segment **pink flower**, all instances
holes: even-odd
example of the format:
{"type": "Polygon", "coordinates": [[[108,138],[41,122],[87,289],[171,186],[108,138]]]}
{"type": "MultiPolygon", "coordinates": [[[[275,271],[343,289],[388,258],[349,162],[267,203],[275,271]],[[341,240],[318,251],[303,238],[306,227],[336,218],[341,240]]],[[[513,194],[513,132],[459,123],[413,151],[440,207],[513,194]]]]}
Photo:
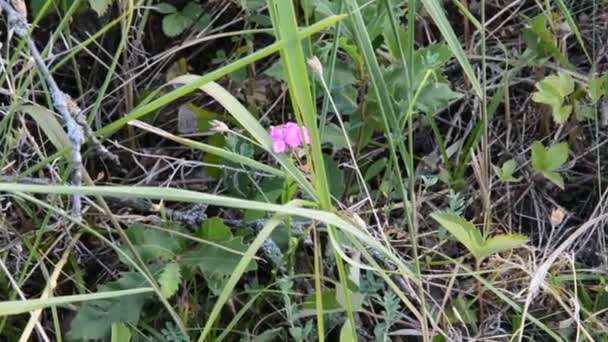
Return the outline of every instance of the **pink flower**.
{"type": "Polygon", "coordinates": [[[290,121],[281,127],[272,127],[270,133],[271,138],[273,142],[273,151],[276,153],[284,153],[288,145],[292,148],[298,147],[303,145],[303,143],[310,144],[310,138],[307,127],[300,128],[296,123],[290,121]]]}

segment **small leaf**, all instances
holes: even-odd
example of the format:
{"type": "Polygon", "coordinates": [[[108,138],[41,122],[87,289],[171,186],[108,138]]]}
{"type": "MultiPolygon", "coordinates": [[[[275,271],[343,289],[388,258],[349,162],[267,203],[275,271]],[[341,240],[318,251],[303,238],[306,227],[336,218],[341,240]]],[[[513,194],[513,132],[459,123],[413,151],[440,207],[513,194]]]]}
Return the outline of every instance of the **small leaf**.
{"type": "Polygon", "coordinates": [[[556,185],[562,190],[566,189],[565,188],[565,184],[562,176],[555,172],[549,171],[545,171],[540,173],[547,179],[556,185]]]}
{"type": "Polygon", "coordinates": [[[477,258],[481,258],[481,251],[483,244],[483,239],[480,232],[473,224],[461,217],[451,212],[436,212],[431,215],[431,217],[450,232],[462,244],[477,258]]]}
{"type": "Polygon", "coordinates": [[[177,12],[167,15],[163,18],[162,25],[163,32],[169,37],[173,37],[177,36],[185,31],[192,23],[192,19],[189,17],[184,15],[180,12],[177,12]]]}
{"type": "Polygon", "coordinates": [[[513,182],[517,182],[521,180],[521,177],[516,178],[512,176],[516,168],[517,164],[512,158],[511,160],[506,161],[501,168],[500,168],[493,166],[495,172],[501,181],[505,183],[513,182]]]}
{"type": "Polygon", "coordinates": [[[357,340],[355,336],[353,336],[353,330],[350,323],[350,320],[347,319],[341,329],[340,336],[340,342],[350,342],[355,341],[357,340]]]}
{"type": "Polygon", "coordinates": [[[481,252],[481,257],[484,258],[494,254],[498,253],[523,246],[528,240],[526,236],[515,234],[501,234],[488,239],[484,242],[481,252]]]}
{"type": "Polygon", "coordinates": [[[595,119],[595,115],[594,110],[591,106],[583,105],[580,101],[576,101],[574,107],[574,111],[576,120],[580,122],[587,120],[591,120],[595,119]]]}
{"type": "Polygon", "coordinates": [[[111,334],[111,342],[128,342],[130,341],[132,336],[129,328],[126,324],[122,323],[114,323],[113,325],[112,323],[111,334]]]}
{"type": "Polygon", "coordinates": [[[605,79],[603,78],[594,78],[589,81],[589,85],[587,93],[593,104],[597,103],[598,99],[599,100],[603,93],[603,88],[605,79]]]}
{"type": "Polygon", "coordinates": [[[548,162],[548,170],[552,171],[557,169],[563,166],[563,164],[567,161],[569,153],[569,148],[568,143],[563,142],[565,143],[561,143],[553,145],[547,150],[548,162]]]}
{"type": "Polygon", "coordinates": [[[322,144],[329,143],[332,147],[334,151],[337,151],[348,147],[346,139],[341,129],[336,125],[330,122],[325,128],[323,135],[321,139],[322,144]]]}
{"type": "Polygon", "coordinates": [[[177,10],[173,5],[166,3],[160,3],[162,4],[158,4],[155,9],[160,13],[163,14],[169,14],[177,12],[177,10]]]}
{"type": "Polygon", "coordinates": [[[574,92],[575,83],[570,75],[561,71],[558,75],[551,75],[536,83],[537,90],[532,97],[533,101],[551,106],[553,114],[554,121],[559,124],[565,123],[568,119],[572,110],[572,106],[563,106],[566,97],[574,92]]]}
{"type": "Polygon", "coordinates": [[[329,156],[323,155],[324,159],[328,177],[329,184],[331,195],[336,198],[340,199],[344,193],[346,186],[344,180],[344,171],[340,169],[339,164],[335,161],[329,156]]]}
{"type": "Polygon", "coordinates": [[[232,239],[233,235],[229,227],[225,225],[222,219],[218,217],[213,217],[206,220],[201,227],[197,232],[196,235],[202,239],[215,242],[222,241],[226,241],[232,239]]]}
{"type": "Polygon", "coordinates": [[[100,17],[104,15],[108,9],[112,2],[112,0],[89,0],[89,4],[91,7],[97,14],[100,17]]]}
{"type": "Polygon", "coordinates": [[[166,265],[163,270],[158,280],[162,294],[165,298],[169,298],[175,294],[179,287],[179,283],[181,282],[181,275],[180,266],[175,261],[166,265]]]}
{"type": "MultiPolygon", "coordinates": [[[[218,243],[230,250],[222,249],[218,247],[210,245],[204,245],[197,249],[184,254],[181,259],[186,265],[193,266],[197,266],[203,272],[209,272],[230,275],[243,256],[230,251],[231,250],[244,253],[248,246],[243,243],[242,237],[240,237],[218,243]]],[[[257,265],[255,260],[251,260],[245,271],[257,270],[257,265]]]]}

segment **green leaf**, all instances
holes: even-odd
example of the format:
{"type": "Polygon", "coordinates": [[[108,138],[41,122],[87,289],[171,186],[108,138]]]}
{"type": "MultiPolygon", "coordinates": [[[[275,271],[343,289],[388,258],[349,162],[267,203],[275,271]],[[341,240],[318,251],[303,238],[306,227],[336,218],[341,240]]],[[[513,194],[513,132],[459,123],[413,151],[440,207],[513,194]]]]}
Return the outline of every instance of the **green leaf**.
{"type": "Polygon", "coordinates": [[[328,156],[324,155],[323,157],[325,164],[328,181],[331,194],[334,198],[340,199],[344,193],[346,185],[344,179],[344,171],[340,169],[338,163],[328,156]]]}
{"type": "Polygon", "coordinates": [[[233,235],[229,227],[225,225],[222,219],[218,217],[214,217],[206,220],[198,231],[196,235],[202,239],[210,241],[217,242],[226,241],[232,239],[233,235]]]}
{"type": "Polygon", "coordinates": [[[346,320],[340,331],[340,342],[350,342],[355,341],[357,340],[356,336],[353,336],[353,328],[352,328],[349,320],[346,320]]]}
{"type": "Polygon", "coordinates": [[[160,3],[162,4],[158,4],[155,9],[160,13],[163,14],[169,14],[177,12],[177,10],[173,5],[166,3],[160,3]]]}
{"type": "Polygon", "coordinates": [[[172,297],[178,289],[181,281],[181,276],[180,265],[175,262],[166,264],[158,280],[161,290],[162,295],[166,298],[172,297]]]}
{"type": "Polygon", "coordinates": [[[532,147],[532,166],[535,171],[539,173],[562,189],[564,189],[564,181],[562,177],[554,171],[560,168],[567,161],[569,153],[569,147],[567,143],[561,143],[553,145],[547,149],[540,142],[536,141],[532,147]]]}
{"type": "Polygon", "coordinates": [[[89,4],[91,7],[97,14],[100,17],[104,15],[111,4],[113,0],[89,0],[89,4]]]}
{"type": "Polygon", "coordinates": [[[500,180],[505,183],[513,182],[517,182],[521,180],[521,177],[516,178],[512,176],[517,166],[517,163],[512,159],[507,161],[506,161],[501,168],[500,168],[493,166],[495,172],[500,180]]]}
{"type": "Polygon", "coordinates": [[[478,229],[470,222],[452,212],[436,212],[431,215],[431,217],[447,230],[477,258],[481,258],[482,254],[482,249],[484,241],[478,229]]]}
{"type": "Polygon", "coordinates": [[[605,80],[604,78],[594,78],[589,81],[589,85],[587,93],[593,104],[597,103],[597,102],[603,94],[603,88],[605,80]]]}
{"type": "MultiPolygon", "coordinates": [[[[196,266],[203,272],[207,272],[218,273],[226,275],[230,275],[243,256],[215,246],[206,245],[188,252],[183,255],[181,260],[187,265],[196,266]]],[[[244,252],[247,250],[247,245],[244,244],[241,236],[227,241],[218,242],[220,245],[235,251],[244,252]]],[[[244,271],[252,271],[257,269],[256,261],[252,260],[244,271]]]]}
{"type": "Polygon", "coordinates": [[[556,75],[551,75],[536,83],[537,90],[532,97],[533,101],[549,105],[552,108],[554,121],[559,124],[562,124],[567,121],[572,111],[572,106],[563,106],[566,97],[573,93],[575,85],[572,77],[568,74],[564,72],[560,72],[556,75]]]}
{"type": "Polygon", "coordinates": [[[544,171],[540,173],[547,179],[556,185],[561,189],[564,190],[565,188],[565,184],[563,178],[558,173],[550,171],[544,171]]]}
{"type": "Polygon", "coordinates": [[[167,15],[163,18],[162,25],[163,32],[169,37],[175,37],[184,32],[187,28],[191,26],[193,22],[193,19],[187,16],[182,14],[182,12],[176,12],[171,14],[167,15]]]}
{"type": "Polygon", "coordinates": [[[595,116],[594,109],[590,106],[582,104],[580,101],[576,101],[574,105],[574,111],[576,120],[580,122],[587,120],[591,120],[595,119],[595,116]]]}
{"type": "Polygon", "coordinates": [[[111,332],[111,342],[128,342],[130,341],[132,336],[129,327],[123,323],[115,323],[112,325],[111,332]]]}
{"type": "Polygon", "coordinates": [[[341,129],[336,124],[330,123],[326,126],[321,139],[321,144],[326,144],[327,143],[331,145],[334,151],[342,150],[348,147],[346,139],[341,129]]]}
{"type": "Polygon", "coordinates": [[[491,255],[505,251],[523,246],[529,239],[525,236],[517,234],[502,234],[500,235],[496,235],[486,240],[483,245],[481,253],[483,259],[491,255]]]}
{"type": "MultiPolygon", "coordinates": [[[[174,258],[179,251],[183,249],[184,245],[183,239],[175,237],[168,233],[155,229],[149,229],[138,225],[133,225],[127,231],[127,235],[144,262],[150,262],[158,259],[165,260],[174,258]]],[[[126,251],[128,255],[130,252],[126,251]]]]}
{"type": "MultiPolygon", "coordinates": [[[[139,320],[142,308],[146,300],[150,297],[149,294],[139,294],[130,296],[99,300],[84,303],[77,312],[76,317],[72,320],[68,334],[68,338],[79,340],[93,340],[106,338],[110,333],[111,328],[114,323],[122,322],[136,324],[139,320]]],[[[98,292],[131,289],[146,284],[144,277],[140,274],[135,272],[124,273],[118,280],[106,283],[98,287],[98,292]]]]}

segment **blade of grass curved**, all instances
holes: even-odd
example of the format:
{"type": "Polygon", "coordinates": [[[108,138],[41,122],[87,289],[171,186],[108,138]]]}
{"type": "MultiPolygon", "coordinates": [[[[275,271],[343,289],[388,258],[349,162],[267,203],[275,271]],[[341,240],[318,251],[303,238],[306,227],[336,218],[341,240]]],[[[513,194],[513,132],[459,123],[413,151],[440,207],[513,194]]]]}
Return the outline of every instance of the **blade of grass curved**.
{"type": "Polygon", "coordinates": [[[218,156],[224,159],[256,169],[278,177],[284,177],[284,173],[277,169],[252,159],[230,151],[200,142],[181,137],[175,135],[138,120],[135,120],[128,123],[133,126],[186,146],[203,151],[204,152],[218,156]]]}
{"type": "Polygon", "coordinates": [[[92,294],[76,295],[65,296],[42,299],[35,299],[23,301],[10,301],[0,302],[0,316],[15,315],[46,308],[50,306],[62,305],[70,303],[104,299],[113,298],[138,294],[151,292],[155,291],[151,288],[146,287],[126,290],[102,292],[92,294]]]}
{"type": "MultiPolygon", "coordinates": [[[[97,131],[96,134],[101,137],[106,137],[113,134],[132,120],[137,119],[168,104],[177,99],[187,95],[195,91],[205,84],[218,79],[242,68],[265,57],[269,56],[280,50],[283,46],[283,42],[277,42],[267,47],[198,78],[196,81],[182,86],[164,95],[153,101],[135,109],[130,113],[97,131]]],[[[301,30],[298,34],[298,39],[302,39],[308,37],[321,31],[344,19],[346,15],[338,15],[327,18],[301,30]]]]}
{"type": "Polygon", "coordinates": [[[481,85],[474,72],[472,67],[467,58],[465,53],[446,16],[439,0],[420,0],[440,31],[462,68],[465,75],[468,79],[478,97],[482,98],[483,91],[481,85]]]}
{"type": "Polygon", "coordinates": [[[242,199],[187,190],[171,188],[143,187],[111,186],[76,186],[54,185],[41,185],[10,183],[0,183],[0,191],[48,194],[60,194],[69,195],[76,194],[92,196],[104,196],[122,198],[142,198],[193,203],[203,203],[232,208],[257,210],[277,213],[287,215],[297,216],[324,223],[338,228],[342,231],[355,237],[368,246],[375,249],[389,259],[398,269],[398,273],[406,277],[414,279],[413,273],[403,262],[400,257],[393,254],[373,237],[347,220],[332,212],[305,208],[287,205],[281,205],[242,199]]]}
{"type": "MultiPolygon", "coordinates": [[[[297,168],[289,157],[283,154],[276,154],[272,152],[272,142],[268,132],[250,112],[247,108],[240,103],[237,99],[224,88],[215,82],[210,82],[198,88],[220,103],[251,135],[265,150],[271,154],[300,185],[307,194],[313,198],[316,198],[314,189],[303,174],[297,168]]],[[[169,82],[171,84],[188,84],[196,81],[198,77],[194,75],[184,75],[176,78],[169,82]]]]}

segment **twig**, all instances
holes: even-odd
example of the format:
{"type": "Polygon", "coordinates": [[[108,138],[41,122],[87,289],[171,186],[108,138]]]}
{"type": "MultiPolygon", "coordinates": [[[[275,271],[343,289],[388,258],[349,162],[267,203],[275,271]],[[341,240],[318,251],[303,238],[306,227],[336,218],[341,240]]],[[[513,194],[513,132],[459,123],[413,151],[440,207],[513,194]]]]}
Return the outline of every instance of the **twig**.
{"type": "MultiPolygon", "coordinates": [[[[73,166],[72,183],[77,186],[81,184],[82,178],[82,161],[81,148],[86,139],[92,144],[100,158],[119,164],[119,159],[102,145],[86,122],[81,110],[69,96],[60,89],[40,53],[33,40],[28,37],[28,25],[27,20],[23,15],[13,8],[11,4],[5,0],[0,0],[0,8],[5,11],[9,29],[14,31],[19,37],[25,39],[29,50],[50,90],[52,101],[55,108],[62,116],[67,128],[67,133],[72,149],[72,162],[73,166]]],[[[80,195],[72,195],[72,213],[77,220],[81,220],[81,199],[80,195]]]]}

